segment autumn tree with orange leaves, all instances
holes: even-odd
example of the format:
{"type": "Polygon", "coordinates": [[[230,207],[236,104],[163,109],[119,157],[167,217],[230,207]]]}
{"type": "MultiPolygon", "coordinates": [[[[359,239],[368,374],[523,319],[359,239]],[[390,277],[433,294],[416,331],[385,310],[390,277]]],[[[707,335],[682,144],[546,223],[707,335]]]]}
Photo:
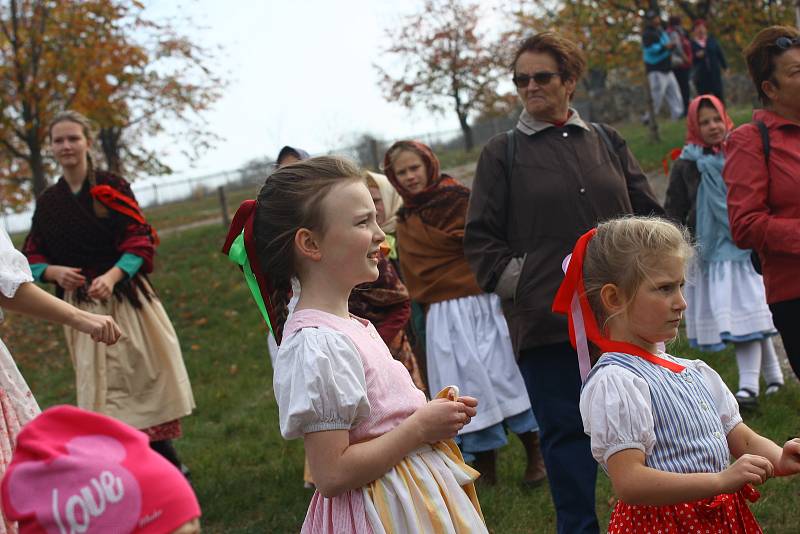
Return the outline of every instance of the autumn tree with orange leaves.
{"type": "Polygon", "coordinates": [[[391,102],[398,102],[408,108],[423,105],[433,112],[440,113],[451,109],[457,116],[467,150],[474,146],[470,120],[472,115],[492,105],[497,98],[496,90],[505,57],[496,44],[478,29],[482,11],[479,4],[455,0],[426,0],[420,12],[404,17],[400,25],[386,30],[386,38],[391,44],[381,52],[386,59],[383,66],[376,66],[385,98],[391,102]]]}
{"type": "Polygon", "coordinates": [[[144,18],[144,6],[136,0],[89,0],[78,2],[51,0],[11,0],[0,2],[0,170],[0,184],[4,206],[25,204],[31,195],[38,196],[47,186],[53,163],[45,157],[48,123],[57,112],[70,108],[85,114],[98,125],[104,159],[112,170],[131,172],[169,172],[157,154],[144,149],[140,142],[144,136],[161,133],[166,118],[188,119],[187,128],[202,140],[210,135],[192,121],[219,97],[222,84],[204,64],[212,56],[169,27],[144,18]]]}

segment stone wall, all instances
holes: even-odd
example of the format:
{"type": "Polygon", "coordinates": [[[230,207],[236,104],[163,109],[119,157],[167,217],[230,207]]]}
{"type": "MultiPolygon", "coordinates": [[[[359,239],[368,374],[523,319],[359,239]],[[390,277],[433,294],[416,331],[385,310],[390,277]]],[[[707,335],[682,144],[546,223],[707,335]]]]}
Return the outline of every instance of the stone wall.
{"type": "MultiPolygon", "coordinates": [[[[575,106],[583,116],[588,116],[592,121],[612,123],[638,120],[646,109],[646,103],[645,90],[643,84],[636,84],[617,82],[602,89],[579,93],[574,102],[575,106]]],[[[749,78],[746,74],[738,73],[724,75],[724,84],[726,105],[737,107],[754,107],[758,105],[757,95],[749,78]]],[[[661,116],[668,117],[666,106],[662,105],[661,116]]]]}

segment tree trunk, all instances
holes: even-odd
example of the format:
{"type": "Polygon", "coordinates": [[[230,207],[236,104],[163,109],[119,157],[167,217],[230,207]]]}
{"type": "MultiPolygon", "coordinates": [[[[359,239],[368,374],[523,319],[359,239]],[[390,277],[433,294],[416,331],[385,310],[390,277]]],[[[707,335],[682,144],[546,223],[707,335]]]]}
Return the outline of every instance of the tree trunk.
{"type": "Polygon", "coordinates": [[[124,174],[121,160],[121,147],[119,141],[122,133],[121,129],[111,127],[100,129],[99,138],[107,169],[111,172],[120,175],[124,174]]]}
{"type": "Polygon", "coordinates": [[[800,27],[800,0],[797,0],[795,9],[796,21],[796,25],[799,29],[800,27]]]}
{"type": "Polygon", "coordinates": [[[463,138],[464,142],[464,146],[466,151],[470,151],[474,147],[473,134],[472,127],[468,123],[466,114],[459,113],[458,116],[463,138]]]}
{"type": "Polygon", "coordinates": [[[34,147],[30,147],[30,157],[28,161],[32,178],[32,182],[34,198],[38,198],[48,185],[48,181],[45,175],[45,169],[42,154],[41,147],[38,146],[34,147]]]}

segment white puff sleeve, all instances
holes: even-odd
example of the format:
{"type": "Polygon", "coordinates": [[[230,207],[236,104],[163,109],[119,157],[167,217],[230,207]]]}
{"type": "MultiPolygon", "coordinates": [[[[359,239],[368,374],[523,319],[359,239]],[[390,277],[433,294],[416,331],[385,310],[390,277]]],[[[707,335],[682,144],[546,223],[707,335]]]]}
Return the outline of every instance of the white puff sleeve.
{"type": "Polygon", "coordinates": [[[717,372],[704,362],[700,360],[690,360],[684,365],[691,365],[697,370],[701,372],[713,398],[717,413],[721,420],[724,431],[726,435],[736,426],[743,421],[740,413],[738,404],[734,396],[717,372]]]}
{"type": "Polygon", "coordinates": [[[13,298],[20,285],[26,282],[32,282],[33,278],[28,262],[24,255],[15,249],[9,237],[4,229],[0,229],[0,292],[7,298],[13,298]]]}
{"type": "Polygon", "coordinates": [[[365,374],[362,361],[357,348],[345,334],[324,327],[312,328],[300,329],[282,342],[275,359],[273,384],[278,405],[281,435],[286,439],[298,438],[307,433],[334,430],[348,430],[370,415],[370,407],[367,395],[365,374]]]}
{"type": "Polygon", "coordinates": [[[630,371],[619,366],[610,365],[602,368],[593,375],[582,391],[580,399],[580,409],[585,432],[589,435],[593,457],[606,469],[608,457],[622,450],[634,448],[643,451],[646,455],[651,453],[655,444],[654,422],[649,387],[645,381],[630,371]]]}

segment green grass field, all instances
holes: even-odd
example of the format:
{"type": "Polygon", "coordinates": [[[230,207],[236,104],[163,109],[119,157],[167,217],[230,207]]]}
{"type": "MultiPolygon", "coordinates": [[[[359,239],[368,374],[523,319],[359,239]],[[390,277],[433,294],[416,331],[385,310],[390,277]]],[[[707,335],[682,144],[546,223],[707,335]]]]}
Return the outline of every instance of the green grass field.
{"type": "MultiPolygon", "coordinates": [[[[299,441],[285,442],[280,436],[263,323],[244,284],[239,270],[219,252],[225,231],[217,224],[165,236],[157,255],[157,271],[152,279],[179,335],[197,402],[197,412],[184,420],[185,437],[177,442],[178,451],[192,470],[195,487],[203,510],[203,531],[214,533],[271,533],[298,532],[312,493],[302,487],[303,446],[299,441]]],[[[8,313],[0,331],[41,406],[75,402],[74,377],[60,328],[8,313]]],[[[524,465],[524,452],[514,437],[501,453],[499,463],[500,484],[493,488],[478,490],[488,526],[493,533],[554,532],[555,517],[547,486],[525,491],[519,483],[524,465]]],[[[800,477],[770,481],[762,490],[762,499],[751,507],[767,533],[795,533],[800,525],[800,477]]],[[[744,417],[748,425],[781,444],[789,437],[800,435],[800,387],[791,379],[787,387],[744,417]]],[[[703,358],[719,371],[730,387],[736,387],[736,365],[731,349],[710,356],[689,349],[680,341],[671,351],[682,356],[703,358]]],[[[160,229],[188,222],[199,209],[196,204],[188,203],[147,212],[160,229]]],[[[597,511],[603,526],[607,523],[613,501],[609,481],[602,474],[598,478],[597,511]]],[[[638,156],[637,137],[622,128],[638,156]]],[[[230,200],[232,213],[239,200],[230,200]]],[[[678,143],[684,134],[676,132],[678,143]]]]}

